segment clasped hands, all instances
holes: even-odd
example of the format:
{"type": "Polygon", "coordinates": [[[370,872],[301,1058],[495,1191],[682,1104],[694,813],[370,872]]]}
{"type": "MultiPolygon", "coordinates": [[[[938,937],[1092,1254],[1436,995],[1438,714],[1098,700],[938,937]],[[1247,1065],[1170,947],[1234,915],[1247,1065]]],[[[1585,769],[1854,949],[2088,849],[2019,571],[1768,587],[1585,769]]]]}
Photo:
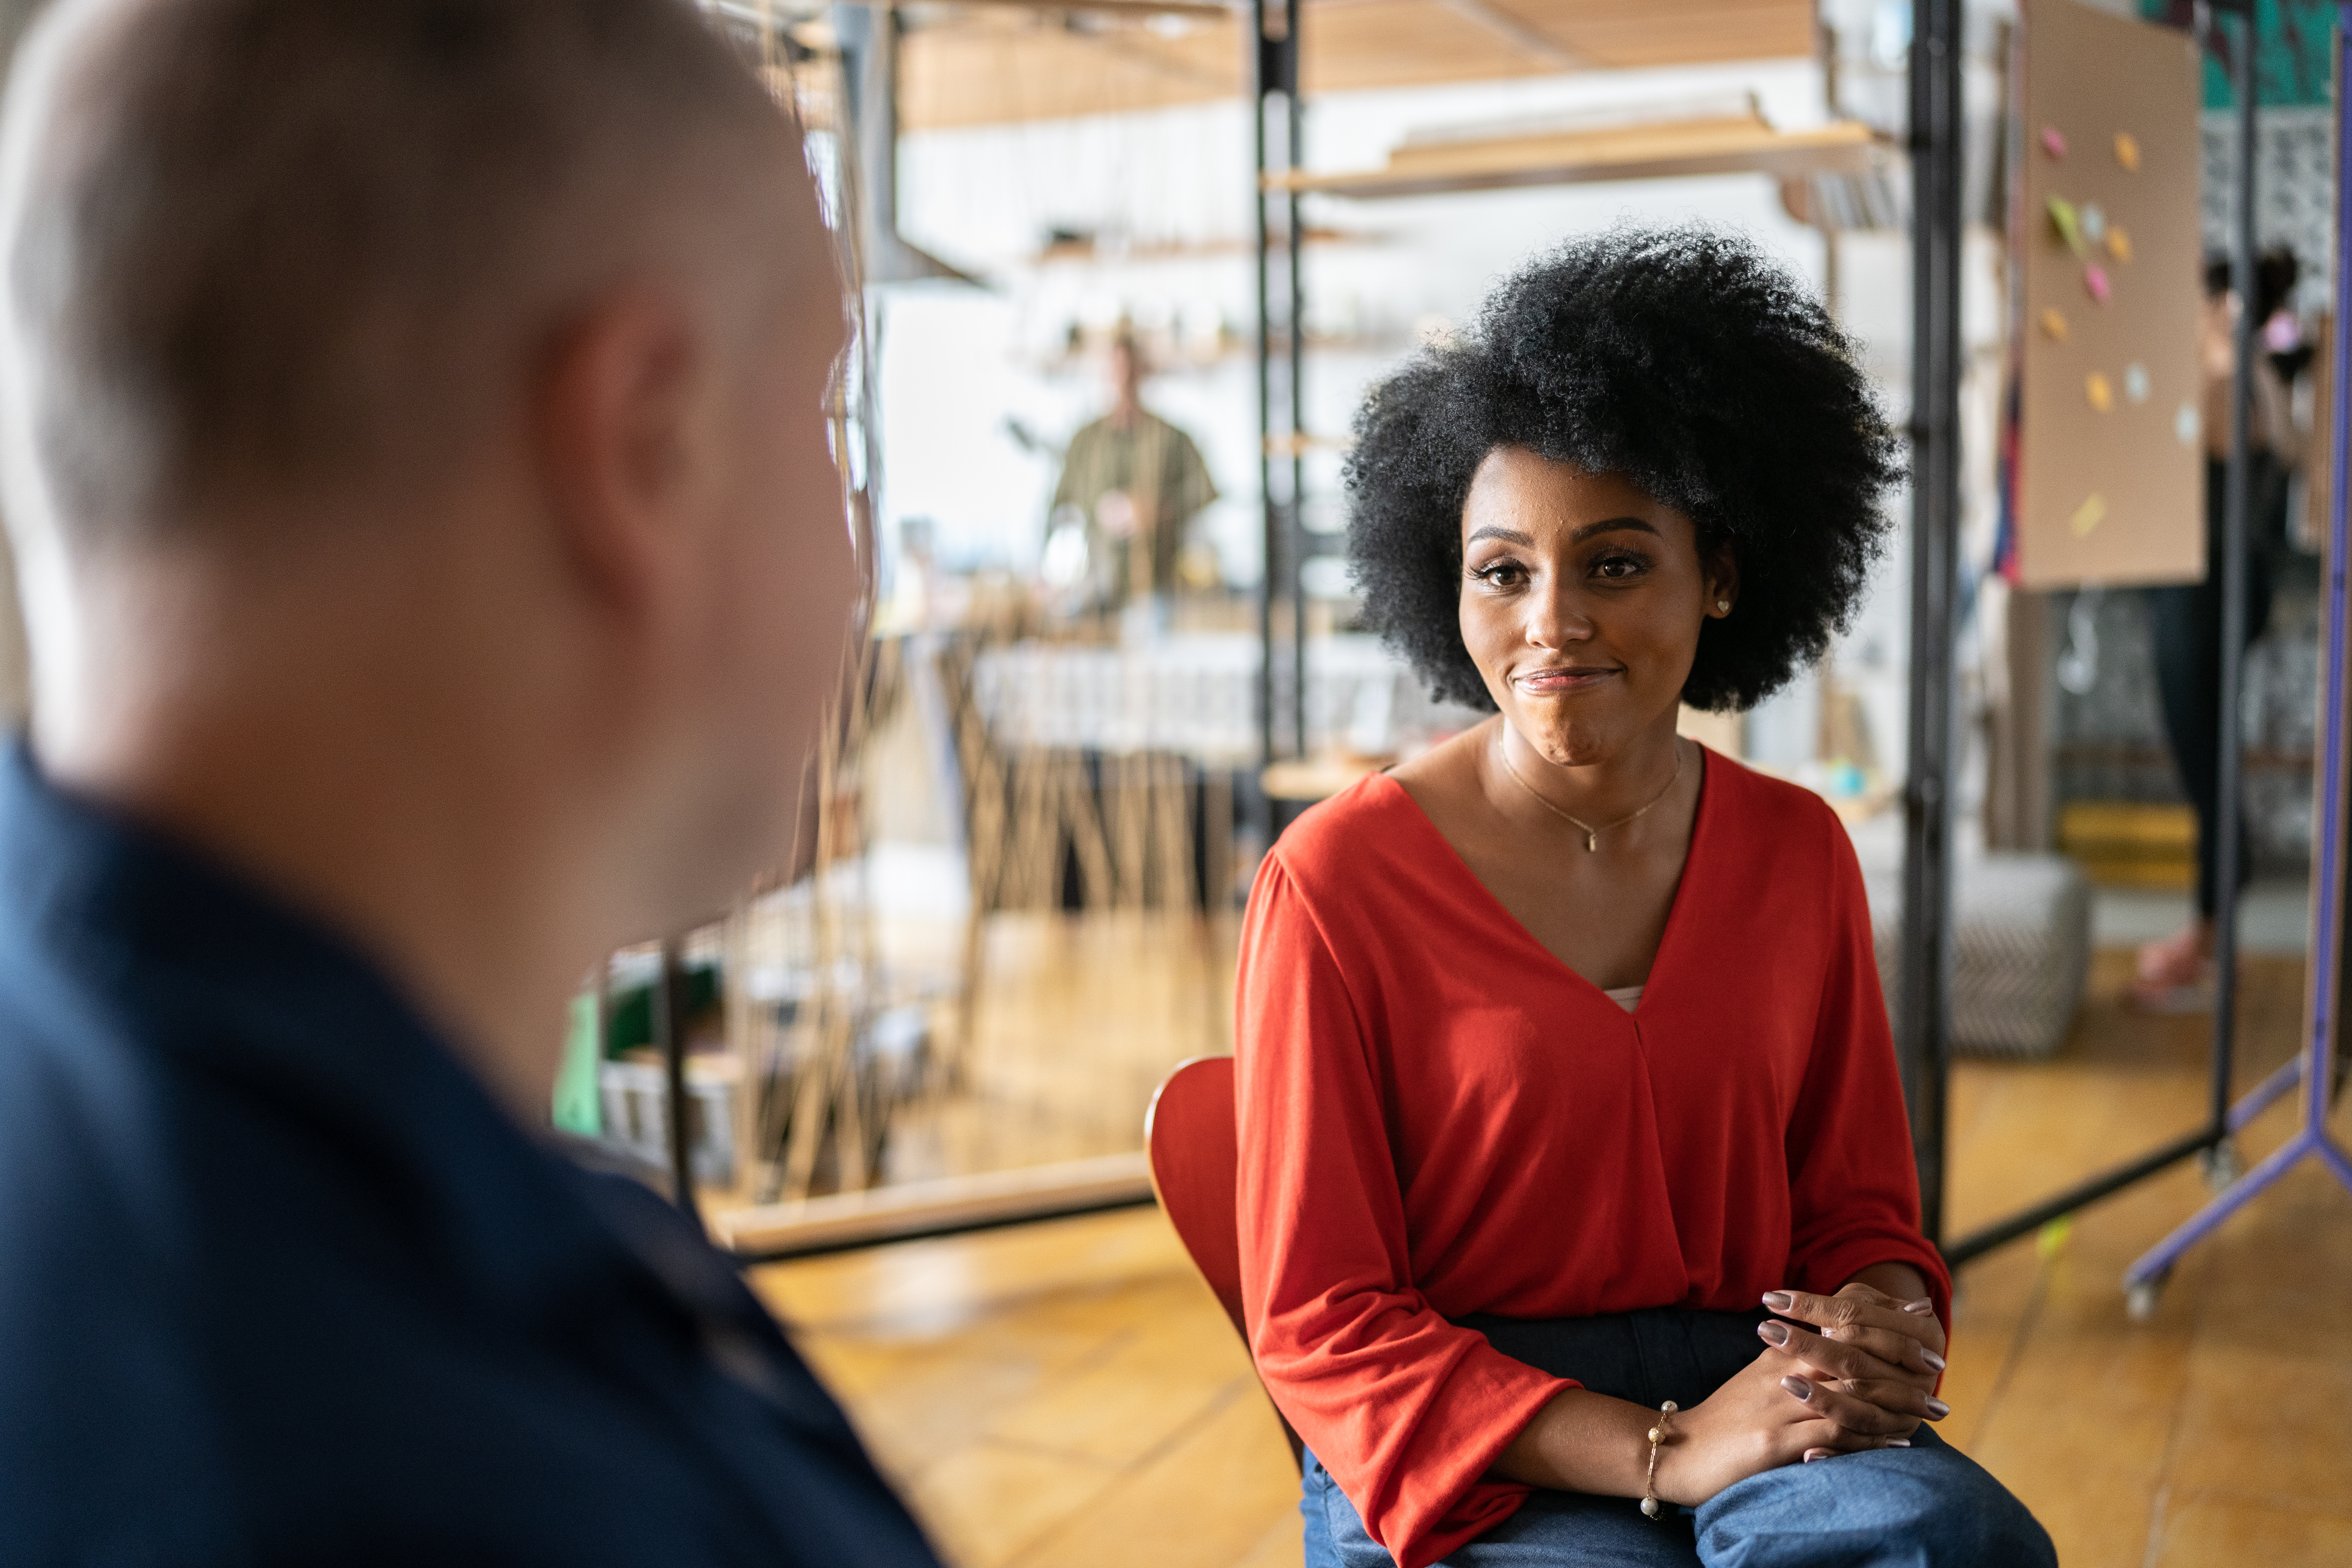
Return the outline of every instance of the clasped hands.
{"type": "Polygon", "coordinates": [[[1695,1505],[1746,1477],[1801,1460],[1810,1462],[1847,1452],[1906,1446],[1922,1420],[1940,1420],[1949,1409],[1932,1394],[1944,1363],[1945,1334],[1927,1300],[1904,1301],[1858,1281],[1828,1297],[1790,1290],[1769,1292],[1762,1302],[1780,1317],[1758,1327],[1764,1346],[1756,1361],[1698,1405],[1675,1417],[1673,1444],[1660,1456],[1656,1487],[1662,1499],[1695,1505]]]}

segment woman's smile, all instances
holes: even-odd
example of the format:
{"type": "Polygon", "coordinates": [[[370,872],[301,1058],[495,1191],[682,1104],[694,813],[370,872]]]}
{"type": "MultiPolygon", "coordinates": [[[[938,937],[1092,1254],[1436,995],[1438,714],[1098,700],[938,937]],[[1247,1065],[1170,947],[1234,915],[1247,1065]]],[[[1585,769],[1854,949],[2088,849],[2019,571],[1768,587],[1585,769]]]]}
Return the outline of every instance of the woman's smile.
{"type": "Polygon", "coordinates": [[[1572,666],[1555,666],[1517,674],[1511,679],[1515,689],[1524,695],[1531,697],[1572,696],[1590,691],[1623,675],[1622,666],[1576,665],[1572,666]]]}

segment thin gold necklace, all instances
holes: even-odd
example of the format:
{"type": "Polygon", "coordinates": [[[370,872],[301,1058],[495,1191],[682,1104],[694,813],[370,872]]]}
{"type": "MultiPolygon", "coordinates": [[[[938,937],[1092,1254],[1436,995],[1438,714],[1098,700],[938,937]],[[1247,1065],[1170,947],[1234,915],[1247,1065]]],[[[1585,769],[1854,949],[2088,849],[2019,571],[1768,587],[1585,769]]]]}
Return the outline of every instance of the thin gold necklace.
{"type": "Polygon", "coordinates": [[[1643,816],[1659,805],[1678,783],[1681,764],[1679,741],[1675,745],[1675,771],[1666,786],[1648,803],[1633,813],[1614,822],[1598,826],[1589,824],[1550,801],[1520,774],[1508,757],[1507,747],[1498,736],[1496,752],[1507,773],[1538,804],[1586,834],[1588,852],[1597,852],[1599,835],[1626,826],[1643,816]]]}

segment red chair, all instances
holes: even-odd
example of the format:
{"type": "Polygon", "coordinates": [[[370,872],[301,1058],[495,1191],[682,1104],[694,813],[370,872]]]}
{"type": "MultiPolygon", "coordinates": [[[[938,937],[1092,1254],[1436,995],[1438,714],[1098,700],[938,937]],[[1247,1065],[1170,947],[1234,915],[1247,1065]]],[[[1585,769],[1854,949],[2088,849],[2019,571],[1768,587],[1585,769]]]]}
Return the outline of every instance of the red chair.
{"type": "MultiPolygon", "coordinates": [[[[1192,1058],[1178,1065],[1156,1089],[1147,1114],[1145,1133],[1150,1173],[1160,1205],[1197,1268],[1247,1346],[1241,1289],[1236,1208],[1238,1148],[1232,1057],[1192,1058]]],[[[1301,1440],[1277,1408],[1276,1412],[1296,1462],[1303,1467],[1301,1440]]]]}

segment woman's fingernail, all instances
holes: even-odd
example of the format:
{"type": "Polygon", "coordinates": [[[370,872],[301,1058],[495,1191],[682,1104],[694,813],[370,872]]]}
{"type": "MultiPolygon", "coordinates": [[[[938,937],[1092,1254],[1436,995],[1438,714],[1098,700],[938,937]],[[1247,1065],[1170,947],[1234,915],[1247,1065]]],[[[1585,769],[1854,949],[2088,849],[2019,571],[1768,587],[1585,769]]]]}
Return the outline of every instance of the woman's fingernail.
{"type": "Polygon", "coordinates": [[[1895,1448],[1907,1448],[1913,1446],[1908,1439],[1893,1438],[1886,1440],[1885,1447],[1895,1448]]]}
{"type": "Polygon", "coordinates": [[[1949,1405],[1944,1402],[1931,1397],[1926,1401],[1931,1418],[1939,1420],[1949,1415],[1949,1405]]]}
{"type": "Polygon", "coordinates": [[[1805,1463],[1814,1462],[1831,1458],[1833,1451],[1824,1448],[1814,1448],[1805,1451],[1802,1457],[1805,1463]]]}
{"type": "Polygon", "coordinates": [[[1813,1395],[1813,1386],[1802,1378],[1791,1375],[1780,1379],[1780,1386],[1801,1401],[1810,1401],[1813,1395]]]}
{"type": "Polygon", "coordinates": [[[1923,1347],[1920,1352],[1921,1360],[1930,1370],[1940,1372],[1946,1370],[1947,1364],[1946,1359],[1935,1352],[1923,1347]]]}
{"type": "Polygon", "coordinates": [[[1933,1303],[1931,1299],[1923,1299],[1916,1301],[1903,1303],[1903,1310],[1918,1315],[1926,1315],[1933,1311],[1933,1303]]]}
{"type": "Polygon", "coordinates": [[[1794,1306],[1794,1296],[1789,1292],[1778,1290],[1765,1293],[1761,1299],[1763,1305],[1773,1311],[1787,1311],[1794,1306]]]}
{"type": "Polygon", "coordinates": [[[1769,1321],[1759,1325],[1757,1331],[1765,1342],[1776,1347],[1785,1346],[1791,1335],[1787,1325],[1775,1321],[1769,1321]]]}

